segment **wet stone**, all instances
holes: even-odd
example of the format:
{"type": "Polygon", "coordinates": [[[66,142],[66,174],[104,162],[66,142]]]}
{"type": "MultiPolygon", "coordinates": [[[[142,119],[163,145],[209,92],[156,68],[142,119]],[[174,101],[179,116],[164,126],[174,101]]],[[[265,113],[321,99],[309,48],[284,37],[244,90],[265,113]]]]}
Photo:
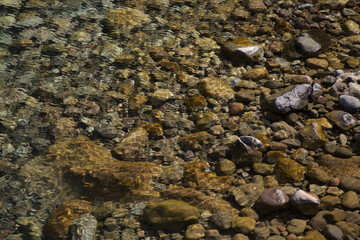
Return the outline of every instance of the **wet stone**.
{"type": "Polygon", "coordinates": [[[336,223],[336,226],[340,228],[344,234],[356,239],[358,237],[359,233],[359,228],[357,224],[350,222],[341,221],[336,223]]]}
{"type": "Polygon", "coordinates": [[[344,208],[352,210],[357,209],[360,207],[359,198],[355,191],[349,191],[345,193],[342,198],[342,205],[344,208]]]}
{"type": "Polygon", "coordinates": [[[291,86],[273,95],[272,95],[266,99],[269,109],[270,110],[280,113],[286,113],[295,110],[301,109],[307,106],[308,101],[308,97],[311,93],[313,87],[309,84],[300,84],[302,85],[291,86]]]}
{"type": "Polygon", "coordinates": [[[263,192],[265,188],[261,185],[256,183],[250,183],[248,184],[242,185],[236,188],[232,191],[232,193],[238,205],[242,207],[249,207],[253,205],[263,192]]]}
{"type": "Polygon", "coordinates": [[[267,214],[271,212],[274,212],[279,211],[285,209],[288,205],[289,201],[289,197],[287,196],[283,190],[274,188],[268,188],[263,192],[258,200],[255,205],[256,208],[260,214],[267,214]]]}
{"type": "Polygon", "coordinates": [[[345,177],[341,178],[340,184],[340,188],[344,189],[346,191],[353,191],[357,193],[360,193],[360,180],[356,178],[348,176],[343,176],[345,177]]]}
{"type": "Polygon", "coordinates": [[[291,220],[290,220],[287,227],[287,231],[296,235],[301,235],[304,231],[306,227],[306,222],[305,220],[297,219],[293,219],[291,220]]]}
{"type": "Polygon", "coordinates": [[[350,129],[356,125],[356,119],[349,113],[343,111],[337,110],[335,110],[330,112],[325,115],[329,120],[342,130],[346,131],[350,129]]]}
{"type": "Polygon", "coordinates": [[[232,175],[230,174],[234,173],[236,166],[233,162],[227,159],[222,159],[218,162],[217,167],[217,173],[220,175],[232,175]]]}
{"type": "Polygon", "coordinates": [[[138,127],[125,136],[120,143],[119,143],[114,147],[112,151],[114,155],[124,160],[129,161],[134,161],[139,155],[139,154],[146,144],[147,144],[148,140],[148,133],[144,128],[138,127]]]}
{"type": "Polygon", "coordinates": [[[335,83],[332,85],[330,90],[336,95],[338,96],[343,95],[349,95],[358,98],[360,98],[360,86],[359,82],[360,78],[360,71],[356,72],[343,73],[337,76],[336,79],[335,83]]]}
{"type": "Polygon", "coordinates": [[[341,229],[335,225],[327,224],[323,230],[323,234],[331,240],[339,240],[343,239],[343,233],[341,229]]]}
{"type": "Polygon", "coordinates": [[[235,39],[232,41],[225,42],[223,46],[223,50],[228,57],[234,62],[240,64],[250,62],[259,62],[263,61],[264,51],[263,47],[261,44],[255,43],[255,42],[248,38],[243,38],[239,39],[235,39]]]}
{"type": "Polygon", "coordinates": [[[196,208],[185,202],[177,200],[167,200],[159,202],[154,202],[147,205],[144,209],[144,217],[146,222],[153,226],[161,229],[165,229],[176,230],[181,229],[190,224],[196,222],[200,215],[199,210],[196,208]]]}
{"type": "Polygon", "coordinates": [[[307,233],[303,239],[306,240],[326,240],[326,239],[319,231],[315,230],[316,231],[313,231],[309,233],[307,233]]]}
{"type": "Polygon", "coordinates": [[[185,232],[185,238],[191,240],[195,240],[200,239],[205,236],[205,232],[206,232],[205,228],[200,224],[193,224],[188,226],[185,232]]]}
{"type": "Polygon", "coordinates": [[[46,228],[47,236],[53,239],[66,239],[69,235],[69,228],[73,221],[81,218],[81,215],[91,212],[91,203],[87,201],[75,199],[64,204],[58,208],[52,213],[47,222],[46,228]]]}
{"type": "Polygon", "coordinates": [[[241,166],[248,165],[255,163],[258,163],[262,161],[262,153],[257,149],[263,147],[263,143],[261,141],[254,137],[248,136],[242,136],[238,138],[238,139],[231,147],[232,161],[236,164],[241,166]]]}
{"type": "Polygon", "coordinates": [[[96,218],[89,213],[80,216],[80,218],[73,220],[69,228],[70,234],[72,238],[81,239],[94,239],[96,235],[96,232],[97,222],[96,218]]]}
{"type": "Polygon", "coordinates": [[[219,78],[211,77],[206,77],[208,78],[201,79],[200,86],[201,91],[206,95],[213,98],[218,100],[222,100],[226,101],[232,98],[234,98],[235,94],[234,90],[223,80],[219,78]]]}
{"type": "Polygon", "coordinates": [[[106,14],[105,19],[106,27],[113,33],[117,36],[123,33],[127,33],[133,29],[137,27],[140,27],[147,23],[151,22],[151,20],[149,16],[141,11],[136,9],[128,8],[120,8],[112,10],[106,14]]]}
{"type": "Polygon", "coordinates": [[[322,131],[322,127],[318,124],[316,123],[312,123],[308,126],[307,126],[299,131],[299,136],[301,140],[302,146],[303,147],[308,149],[312,149],[314,150],[323,146],[327,140],[322,131]]]}
{"type": "Polygon", "coordinates": [[[318,196],[312,193],[306,192],[302,190],[299,190],[293,194],[290,199],[291,204],[295,207],[302,213],[305,215],[314,215],[319,211],[320,205],[320,200],[318,196]]]}
{"type": "Polygon", "coordinates": [[[267,227],[255,227],[254,229],[254,233],[253,233],[256,240],[266,240],[270,235],[270,229],[267,227]]]}
{"type": "Polygon", "coordinates": [[[335,207],[339,207],[341,204],[341,199],[339,197],[335,196],[328,195],[320,199],[321,202],[320,207],[323,210],[331,210],[335,208],[335,207]]]}
{"type": "Polygon", "coordinates": [[[244,74],[244,78],[254,80],[260,80],[266,78],[268,75],[268,70],[267,72],[266,68],[254,68],[244,74]]]}
{"type": "Polygon", "coordinates": [[[231,214],[227,212],[217,212],[212,215],[210,219],[211,222],[217,229],[222,230],[226,230],[231,228],[231,225],[233,218],[231,214]]]}
{"type": "Polygon", "coordinates": [[[247,234],[251,232],[255,227],[256,220],[254,218],[248,217],[236,217],[232,222],[232,227],[235,231],[240,233],[247,234]]]}
{"type": "Polygon", "coordinates": [[[286,56],[291,59],[303,58],[307,58],[316,56],[322,52],[326,51],[331,45],[331,38],[328,34],[321,30],[316,30],[314,29],[307,32],[302,33],[298,35],[285,47],[284,51],[286,56]]]}
{"type": "Polygon", "coordinates": [[[304,175],[306,172],[306,168],[300,164],[293,160],[288,158],[280,158],[275,165],[274,169],[274,173],[279,182],[283,183],[288,182],[294,183],[295,182],[299,182],[303,180],[304,179],[304,175]]]}

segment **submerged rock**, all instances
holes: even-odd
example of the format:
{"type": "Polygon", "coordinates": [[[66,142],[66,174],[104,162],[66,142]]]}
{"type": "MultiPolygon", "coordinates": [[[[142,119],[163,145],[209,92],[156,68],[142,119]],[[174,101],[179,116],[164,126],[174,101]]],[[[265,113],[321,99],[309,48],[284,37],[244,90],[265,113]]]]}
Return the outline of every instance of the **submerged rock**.
{"type": "Polygon", "coordinates": [[[114,198],[119,196],[126,197],[128,193],[130,198],[138,196],[148,197],[156,195],[152,190],[153,179],[159,177],[160,173],[160,168],[157,164],[145,162],[139,162],[119,161],[112,157],[110,150],[97,145],[92,141],[85,137],[80,138],[71,138],[57,142],[49,147],[47,157],[48,160],[52,161],[57,169],[60,167],[63,175],[70,174],[77,180],[81,181],[84,187],[91,188],[93,192],[101,195],[108,195],[114,198]]]}
{"type": "Polygon", "coordinates": [[[308,105],[308,98],[310,95],[313,87],[309,84],[301,84],[299,85],[291,86],[275,94],[268,97],[266,101],[270,110],[280,113],[286,113],[295,110],[301,109],[308,105]]]}
{"type": "Polygon", "coordinates": [[[305,58],[313,57],[327,50],[331,45],[331,38],[328,34],[321,30],[315,29],[302,33],[296,36],[286,45],[284,50],[286,57],[290,59],[305,58]]]}
{"type": "Polygon", "coordinates": [[[223,50],[228,57],[233,61],[236,63],[240,64],[250,62],[250,63],[255,62],[260,62],[264,60],[264,52],[263,45],[253,42],[251,39],[247,38],[243,38],[239,39],[235,39],[232,41],[225,42],[223,46],[223,50]]]}
{"type": "Polygon", "coordinates": [[[144,215],[145,221],[156,228],[172,230],[180,230],[188,225],[196,222],[200,216],[199,210],[195,207],[183,201],[171,199],[159,202],[154,202],[147,205],[144,209],[144,215]]]}
{"type": "Polygon", "coordinates": [[[69,228],[73,221],[81,218],[81,215],[86,214],[91,212],[91,203],[87,201],[75,199],[64,204],[55,210],[51,215],[47,221],[46,230],[48,237],[58,240],[65,239],[69,237],[69,228]]]}
{"type": "Polygon", "coordinates": [[[275,165],[274,169],[274,173],[279,182],[285,183],[288,182],[294,183],[295,182],[299,182],[303,180],[304,180],[304,175],[306,172],[306,168],[300,164],[293,160],[288,158],[280,158],[275,165]]]}
{"type": "Polygon", "coordinates": [[[121,141],[121,142],[116,145],[112,150],[113,154],[123,160],[130,161],[135,161],[136,159],[140,154],[142,149],[144,148],[148,141],[148,133],[144,128],[140,127],[139,127],[137,128],[136,128],[124,137],[121,141]]]}
{"type": "Polygon", "coordinates": [[[254,137],[250,136],[242,136],[238,138],[238,139],[231,147],[232,161],[238,165],[240,166],[249,165],[254,163],[258,163],[262,162],[262,152],[258,149],[263,147],[264,145],[261,141],[254,137]]]}
{"type": "Polygon", "coordinates": [[[274,212],[285,209],[288,205],[289,201],[289,197],[287,196],[283,190],[274,188],[268,188],[263,192],[258,200],[255,205],[256,209],[262,214],[267,214],[271,212],[274,212]]]}

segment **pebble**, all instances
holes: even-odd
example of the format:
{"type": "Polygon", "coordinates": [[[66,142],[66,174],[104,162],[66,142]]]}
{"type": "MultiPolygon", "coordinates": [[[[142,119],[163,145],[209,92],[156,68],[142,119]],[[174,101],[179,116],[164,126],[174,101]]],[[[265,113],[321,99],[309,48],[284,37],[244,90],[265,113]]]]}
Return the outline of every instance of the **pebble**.
{"type": "Polygon", "coordinates": [[[305,231],[306,225],[307,225],[305,220],[297,219],[293,219],[291,220],[290,220],[287,227],[287,231],[296,235],[300,235],[305,231]]]}
{"type": "Polygon", "coordinates": [[[233,229],[237,232],[245,234],[247,234],[254,230],[256,221],[254,218],[250,217],[236,217],[232,222],[232,229],[233,229]]]}
{"type": "Polygon", "coordinates": [[[349,191],[345,193],[342,198],[342,206],[344,206],[344,208],[354,210],[354,209],[358,209],[360,207],[359,198],[355,191],[349,191]]]}
{"type": "Polygon", "coordinates": [[[335,225],[327,224],[323,230],[323,234],[327,237],[332,240],[339,240],[343,239],[343,233],[340,228],[335,225]]]}

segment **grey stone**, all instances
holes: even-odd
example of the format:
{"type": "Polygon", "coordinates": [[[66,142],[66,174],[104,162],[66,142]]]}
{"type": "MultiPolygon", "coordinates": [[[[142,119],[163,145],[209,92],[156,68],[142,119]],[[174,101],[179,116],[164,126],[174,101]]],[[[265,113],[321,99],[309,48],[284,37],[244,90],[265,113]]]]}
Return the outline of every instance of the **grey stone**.
{"type": "Polygon", "coordinates": [[[230,228],[231,228],[231,224],[233,219],[232,216],[232,214],[228,212],[225,212],[221,211],[223,212],[218,212],[212,215],[210,219],[211,223],[214,224],[215,227],[220,230],[226,230],[230,228]]]}
{"type": "Polygon", "coordinates": [[[236,39],[233,41],[229,41],[224,43],[223,45],[223,49],[226,55],[233,61],[237,63],[256,62],[260,62],[264,60],[264,52],[263,45],[256,43],[251,40],[247,38],[244,38],[240,39],[236,39]]]}
{"type": "Polygon", "coordinates": [[[302,33],[298,35],[291,41],[285,46],[284,52],[286,57],[291,59],[302,58],[307,58],[315,56],[322,52],[327,50],[331,45],[331,38],[328,34],[321,30],[314,29],[307,32],[302,33]]]}
{"type": "Polygon", "coordinates": [[[267,227],[255,227],[253,231],[254,236],[255,240],[264,240],[268,239],[268,238],[270,235],[270,229],[267,227]]]}
{"type": "Polygon", "coordinates": [[[95,239],[97,226],[97,222],[96,218],[89,213],[80,216],[79,218],[72,221],[70,227],[69,226],[71,238],[73,240],[90,240],[95,239]]]}
{"type": "Polygon", "coordinates": [[[244,122],[240,122],[239,125],[239,132],[240,136],[246,136],[253,132],[252,128],[250,127],[248,123],[244,122]]]}
{"type": "Polygon", "coordinates": [[[289,112],[293,110],[297,110],[303,108],[307,105],[308,101],[308,97],[311,93],[313,87],[309,84],[301,84],[299,85],[291,86],[273,95],[269,96],[266,100],[269,106],[269,109],[279,113],[285,113],[289,112]]]}
{"type": "Polygon", "coordinates": [[[351,73],[345,73],[338,75],[335,82],[330,89],[331,93],[338,96],[343,95],[349,95],[358,98],[360,98],[360,83],[359,85],[360,79],[360,71],[351,73]]]}
{"type": "Polygon", "coordinates": [[[360,101],[358,98],[348,95],[341,95],[339,98],[338,102],[342,109],[348,112],[352,113],[358,111],[360,108],[360,101]]]}
{"type": "Polygon", "coordinates": [[[327,222],[325,218],[323,217],[330,214],[330,211],[320,211],[309,221],[309,225],[315,230],[319,230],[321,231],[327,224],[327,222]]]}
{"type": "Polygon", "coordinates": [[[335,225],[329,224],[327,224],[323,230],[323,234],[330,240],[339,240],[343,239],[343,233],[341,229],[335,225]]]}
{"type": "Polygon", "coordinates": [[[287,131],[290,135],[291,136],[293,137],[297,135],[297,130],[293,127],[288,124],[284,121],[277,121],[279,122],[275,122],[271,124],[271,129],[276,132],[277,131],[283,130],[287,131]]]}

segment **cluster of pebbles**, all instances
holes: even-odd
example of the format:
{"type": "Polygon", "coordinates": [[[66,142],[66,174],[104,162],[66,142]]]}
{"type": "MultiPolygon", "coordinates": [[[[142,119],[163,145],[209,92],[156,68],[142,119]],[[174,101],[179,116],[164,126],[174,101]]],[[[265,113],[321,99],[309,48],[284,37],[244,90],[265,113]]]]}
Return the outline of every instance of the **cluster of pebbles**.
{"type": "Polygon", "coordinates": [[[360,239],[360,121],[360,9],[357,0],[128,0],[0,0],[0,239],[12,240],[27,239],[124,239],[186,239],[233,240],[360,239]]]}

